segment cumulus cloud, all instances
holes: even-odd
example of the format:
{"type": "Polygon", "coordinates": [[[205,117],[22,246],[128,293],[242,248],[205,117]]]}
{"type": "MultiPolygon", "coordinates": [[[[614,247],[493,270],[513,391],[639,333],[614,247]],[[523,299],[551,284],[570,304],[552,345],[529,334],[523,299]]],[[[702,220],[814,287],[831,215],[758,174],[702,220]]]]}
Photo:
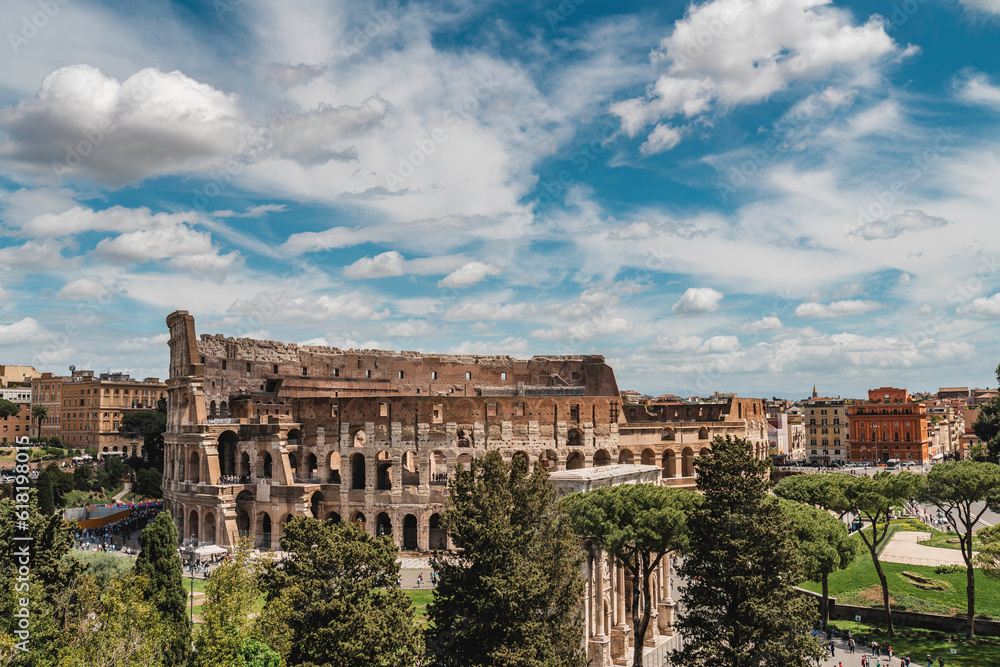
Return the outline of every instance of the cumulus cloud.
{"type": "Polygon", "coordinates": [[[342,271],[346,277],[358,279],[400,276],[404,274],[404,258],[398,251],[389,251],[372,257],[364,257],[345,267],[342,271]]]}
{"type": "Polygon", "coordinates": [[[1000,318],[1000,292],[989,297],[979,297],[957,309],[957,314],[968,316],[987,319],[1000,318]]]}
{"type": "Polygon", "coordinates": [[[862,224],[850,232],[850,237],[856,237],[866,240],[877,240],[892,239],[906,233],[938,228],[952,224],[944,218],[928,215],[921,210],[909,209],[902,213],[891,216],[886,219],[878,219],[862,224]]]}
{"type": "Polygon", "coordinates": [[[494,265],[476,261],[472,261],[462,266],[439,281],[438,286],[443,287],[457,288],[466,287],[481,281],[490,276],[499,275],[503,270],[499,267],[494,265]]]}
{"type": "Polygon", "coordinates": [[[769,331],[774,331],[782,329],[783,325],[779,318],[775,316],[768,316],[756,321],[749,323],[740,328],[742,333],[757,333],[769,331]]]}
{"type": "Polygon", "coordinates": [[[527,357],[530,351],[530,345],[527,340],[519,337],[509,337],[499,341],[465,341],[446,350],[449,354],[466,355],[485,355],[504,354],[516,357],[527,357]]]}
{"type": "Polygon", "coordinates": [[[169,340],[169,333],[163,333],[154,336],[146,337],[139,337],[123,341],[116,346],[116,350],[123,352],[161,352],[166,349],[166,346],[169,340]]]}
{"type": "Polygon", "coordinates": [[[201,171],[219,167],[236,154],[257,142],[260,134],[240,108],[238,97],[191,79],[179,71],[163,72],[154,68],[143,69],[121,83],[89,65],[72,65],[55,70],[45,78],[35,97],[0,111],[0,125],[7,137],[0,147],[0,159],[27,173],[49,177],[77,176],[116,186],[160,175],[201,171]]]}
{"type": "Polygon", "coordinates": [[[284,212],[288,207],[283,204],[266,204],[248,207],[244,212],[237,212],[230,210],[224,210],[212,211],[211,216],[218,218],[228,218],[232,217],[243,218],[254,218],[261,217],[269,213],[275,213],[284,212]]]}
{"type": "Polygon", "coordinates": [[[723,354],[730,353],[740,348],[739,339],[735,336],[728,336],[721,335],[714,336],[706,340],[699,348],[699,352],[707,354],[723,354]]]}
{"type": "Polygon", "coordinates": [[[375,240],[371,230],[365,228],[355,229],[344,227],[335,227],[319,232],[303,232],[290,235],[282,246],[282,250],[291,254],[297,255],[309,252],[349,247],[375,240]]]}
{"type": "Polygon", "coordinates": [[[867,300],[843,300],[828,304],[814,303],[804,303],[797,306],[794,312],[794,317],[809,318],[833,318],[857,315],[880,309],[884,306],[878,302],[867,300]]]}
{"type": "MultiPolygon", "coordinates": [[[[612,104],[611,111],[620,118],[623,130],[632,137],[648,125],[670,118],[692,118],[719,106],[730,107],[759,102],[801,80],[816,80],[834,71],[869,70],[884,58],[898,50],[880,17],[874,16],[862,25],[853,25],[849,12],[832,7],[830,0],[713,0],[690,8],[653,54],[654,63],[663,63],[666,70],[647,90],[646,95],[612,104]]],[[[646,155],[673,147],[681,137],[669,125],[658,124],[643,145],[646,155]]]]}
{"type": "Polygon", "coordinates": [[[44,328],[36,319],[29,317],[25,317],[19,321],[8,325],[0,324],[0,345],[10,345],[31,342],[37,342],[39,337],[46,333],[44,328]]]}
{"type": "Polygon", "coordinates": [[[707,287],[688,288],[679,300],[673,305],[672,312],[676,315],[696,315],[716,311],[724,295],[715,289],[707,287]]]}
{"type": "Polygon", "coordinates": [[[57,268],[67,268],[67,259],[61,255],[65,247],[65,243],[51,239],[30,240],[20,246],[9,246],[0,248],[0,270],[20,269],[31,272],[35,272],[57,268]]]}
{"type": "Polygon", "coordinates": [[[274,134],[273,149],[279,156],[291,158],[303,164],[319,164],[332,159],[344,161],[355,159],[356,155],[350,145],[343,142],[363,134],[380,123],[391,109],[389,105],[380,95],[374,95],[358,106],[343,105],[338,107],[322,104],[314,110],[291,118],[277,126],[274,134]]]}
{"type": "Polygon", "coordinates": [[[664,334],[659,334],[654,343],[649,346],[651,350],[668,353],[673,353],[692,352],[698,350],[703,343],[702,337],[694,336],[671,336],[664,334]]]}
{"type": "Polygon", "coordinates": [[[234,251],[223,255],[215,246],[209,233],[195,230],[183,224],[170,224],[126,233],[113,238],[107,238],[99,242],[93,251],[95,255],[111,263],[147,262],[157,260],[169,260],[171,265],[179,269],[204,274],[217,273],[233,267],[241,261],[241,255],[234,251]]]}
{"type": "Polygon", "coordinates": [[[105,285],[92,279],[81,278],[66,284],[56,294],[54,298],[71,301],[85,301],[104,298],[112,293],[112,290],[105,285]]]}

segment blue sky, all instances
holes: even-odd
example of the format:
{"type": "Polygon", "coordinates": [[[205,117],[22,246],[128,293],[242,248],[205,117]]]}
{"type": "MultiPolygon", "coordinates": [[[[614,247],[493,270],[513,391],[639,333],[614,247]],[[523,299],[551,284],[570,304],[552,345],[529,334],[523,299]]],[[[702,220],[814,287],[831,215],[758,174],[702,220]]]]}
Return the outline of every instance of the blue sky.
{"type": "Polygon", "coordinates": [[[869,387],[892,385],[921,390],[953,385],[990,386],[1000,354],[1000,132],[999,0],[606,2],[239,2],[122,3],[12,0],[0,6],[0,361],[65,373],[67,365],[163,377],[167,362],[164,316],[176,308],[194,313],[199,331],[334,346],[513,355],[600,353],[615,367],[620,386],[653,393],[805,396],[815,383],[825,395],[863,396],[869,387]]]}

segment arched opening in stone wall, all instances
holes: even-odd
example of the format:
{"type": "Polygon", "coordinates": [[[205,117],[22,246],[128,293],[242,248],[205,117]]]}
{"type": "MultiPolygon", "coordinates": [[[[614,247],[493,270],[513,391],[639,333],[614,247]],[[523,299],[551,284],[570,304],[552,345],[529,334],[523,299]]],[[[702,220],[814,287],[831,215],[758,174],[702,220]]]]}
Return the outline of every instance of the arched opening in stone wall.
{"type": "Polygon", "coordinates": [[[196,541],[199,539],[199,517],[196,510],[193,510],[189,513],[187,531],[187,537],[196,541]]]}
{"type": "Polygon", "coordinates": [[[290,467],[293,479],[297,478],[298,474],[298,459],[295,453],[289,453],[288,456],[289,467],[290,467]]]}
{"type": "Polygon", "coordinates": [[[334,451],[330,455],[328,465],[329,470],[328,477],[328,483],[335,484],[341,484],[341,458],[339,452],[334,451]]]}
{"type": "Polygon", "coordinates": [[[310,453],[306,459],[306,468],[305,472],[307,480],[311,482],[318,481],[316,473],[318,467],[318,463],[315,454],[310,453]]]}
{"type": "Polygon", "coordinates": [[[674,429],[669,427],[661,430],[661,441],[675,441],[676,437],[674,429]]]}
{"type": "Polygon", "coordinates": [[[330,511],[327,516],[327,521],[334,523],[339,523],[342,519],[338,512],[334,511],[330,511]]]}
{"type": "Polygon", "coordinates": [[[471,447],[471,439],[467,433],[464,429],[459,429],[457,432],[457,446],[465,448],[466,447],[471,447]]]}
{"type": "Polygon", "coordinates": [[[233,431],[227,430],[220,434],[217,445],[220,459],[220,471],[223,476],[236,476],[236,463],[238,436],[233,431]]]}
{"type": "Polygon", "coordinates": [[[208,512],[205,516],[203,521],[202,542],[209,544],[214,544],[216,541],[216,521],[214,513],[208,512]]]}
{"type": "Polygon", "coordinates": [[[251,535],[251,520],[250,515],[246,509],[238,509],[237,515],[237,523],[239,535],[242,539],[251,535]]]}
{"type": "Polygon", "coordinates": [[[263,548],[270,548],[272,537],[272,520],[267,512],[263,512],[261,515],[261,542],[259,546],[263,548]]]}
{"type": "Polygon", "coordinates": [[[663,467],[662,477],[667,478],[672,478],[676,477],[676,472],[677,458],[672,450],[665,450],[662,455],[662,469],[663,467]]]}
{"type": "Polygon", "coordinates": [[[442,550],[446,548],[446,543],[447,535],[446,531],[442,528],[440,515],[436,513],[431,515],[429,522],[429,548],[442,550]]]}
{"type": "Polygon", "coordinates": [[[457,458],[457,464],[461,464],[465,470],[469,470],[471,468],[472,460],[473,460],[471,454],[460,454],[457,458]]]}
{"type": "Polygon", "coordinates": [[[403,535],[403,549],[414,551],[418,549],[418,524],[417,517],[411,514],[407,514],[404,518],[403,535]]]}
{"type": "Polygon", "coordinates": [[[566,469],[569,470],[580,469],[584,467],[584,458],[580,452],[572,452],[567,456],[566,469]]]}
{"type": "Polygon", "coordinates": [[[220,417],[225,418],[230,418],[229,407],[227,401],[223,400],[220,405],[220,417]]]}
{"type": "Polygon", "coordinates": [[[358,448],[364,448],[366,445],[366,440],[367,438],[364,429],[359,429],[354,432],[353,437],[353,447],[358,448]]]}
{"type": "Polygon", "coordinates": [[[392,486],[392,462],[390,452],[382,451],[377,454],[376,467],[376,490],[391,490],[392,486]]]}
{"type": "Polygon", "coordinates": [[[634,463],[634,459],[632,451],[628,449],[622,449],[619,454],[619,464],[623,464],[630,465],[634,463]]]}
{"type": "Polygon", "coordinates": [[[567,433],[567,447],[578,447],[582,445],[582,435],[579,429],[569,429],[567,433]]]}
{"type": "Polygon", "coordinates": [[[302,435],[300,429],[292,429],[288,431],[287,438],[287,446],[298,446],[302,444],[302,435]]]}
{"type": "Polygon", "coordinates": [[[695,473],[693,464],[694,456],[693,450],[689,447],[685,447],[682,453],[682,477],[693,477],[695,473]]]}
{"type": "Polygon", "coordinates": [[[216,403],[213,399],[209,405],[209,418],[215,418],[217,415],[217,408],[216,403]]]}
{"type": "Polygon", "coordinates": [[[701,457],[707,457],[711,456],[711,451],[708,447],[703,447],[699,452],[698,456],[701,457]]]}
{"type": "Polygon", "coordinates": [[[324,501],[324,495],[320,492],[314,492],[310,499],[310,507],[313,518],[321,519],[321,507],[324,501]]]}
{"type": "Polygon", "coordinates": [[[555,451],[551,450],[547,450],[539,455],[538,465],[539,465],[547,472],[554,472],[557,464],[557,455],[555,451]]]}
{"type": "Polygon", "coordinates": [[[353,516],[351,521],[356,524],[364,528],[366,527],[366,518],[363,512],[356,511],[353,516]]]}
{"type": "Polygon", "coordinates": [[[198,452],[195,451],[191,453],[189,467],[189,482],[196,483],[200,483],[200,458],[198,452]]]}
{"type": "Polygon", "coordinates": [[[392,525],[391,520],[388,514],[384,512],[377,514],[376,521],[376,536],[392,535],[392,525]]]}
{"type": "Polygon", "coordinates": [[[402,486],[418,486],[420,482],[419,467],[419,461],[417,456],[414,452],[408,451],[403,454],[401,462],[402,486]]]}
{"type": "Polygon", "coordinates": [[[363,454],[357,453],[351,456],[352,484],[351,489],[362,490],[366,488],[366,471],[365,473],[366,463],[365,458],[363,454]]]}
{"type": "Polygon", "coordinates": [[[709,432],[707,428],[703,426],[699,430],[698,436],[699,440],[707,440],[709,437],[709,432]]]}
{"type": "Polygon", "coordinates": [[[602,449],[595,452],[593,459],[593,463],[594,467],[598,467],[610,465],[611,461],[611,456],[606,450],[602,449]]]}
{"type": "Polygon", "coordinates": [[[655,452],[651,449],[648,448],[643,450],[641,457],[641,461],[642,465],[656,465],[656,457],[655,452]]]}
{"type": "Polygon", "coordinates": [[[434,451],[431,457],[431,472],[430,484],[435,485],[443,485],[447,484],[448,470],[445,454],[439,451],[434,451]]]}
{"type": "Polygon", "coordinates": [[[272,475],[272,458],[270,452],[266,451],[260,451],[258,454],[258,465],[261,478],[266,479],[270,479],[272,475]]]}

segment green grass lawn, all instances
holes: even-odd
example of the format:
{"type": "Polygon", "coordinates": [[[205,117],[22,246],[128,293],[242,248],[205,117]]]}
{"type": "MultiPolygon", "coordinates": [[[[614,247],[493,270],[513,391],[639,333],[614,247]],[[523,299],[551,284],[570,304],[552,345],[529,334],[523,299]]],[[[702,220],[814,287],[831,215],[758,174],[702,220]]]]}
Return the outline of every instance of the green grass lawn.
{"type": "MultiPolygon", "coordinates": [[[[848,621],[838,621],[834,624],[843,630],[849,630],[856,636],[867,636],[869,640],[874,639],[883,645],[887,644],[893,646],[894,664],[901,658],[909,656],[915,666],[925,665],[926,655],[931,656],[936,666],[938,656],[943,656],[946,666],[973,667],[981,667],[1000,664],[1000,647],[989,643],[969,643],[960,637],[896,626],[897,633],[908,636],[887,637],[883,628],[879,629],[867,624],[848,621]],[[957,654],[952,654],[951,650],[956,650],[957,654]]],[[[860,649],[848,664],[859,664],[861,653],[860,649]]],[[[986,641],[992,642],[996,638],[990,638],[986,641]]],[[[838,651],[838,658],[842,655],[842,651],[838,651]]],[[[887,661],[883,656],[883,665],[887,661]]]]}
{"type": "MultiPolygon", "coordinates": [[[[887,577],[891,602],[895,608],[927,613],[950,614],[966,614],[966,577],[965,573],[937,574],[934,567],[882,562],[882,568],[887,577]],[[918,586],[918,582],[904,576],[905,571],[933,580],[936,590],[918,586]]],[[[829,589],[831,597],[837,597],[841,604],[878,607],[882,604],[880,583],[868,552],[866,548],[848,568],[832,573],[829,578],[829,589]]],[[[976,577],[976,615],[1000,619],[1000,582],[977,572],[976,577]]],[[[814,582],[805,582],[802,587],[815,592],[821,592],[821,584],[814,582]]]]}
{"type": "Polygon", "coordinates": [[[99,492],[74,490],[67,493],[64,498],[65,506],[69,508],[80,507],[85,507],[91,505],[95,505],[110,504],[114,496],[122,490],[123,486],[120,484],[109,490],[103,495],[99,492]]]}
{"type": "Polygon", "coordinates": [[[427,624],[426,613],[426,605],[430,603],[433,598],[433,591],[429,590],[404,590],[404,592],[411,600],[411,606],[414,610],[414,615],[418,625],[423,626],[427,624]]]}
{"type": "MultiPolygon", "coordinates": [[[[957,550],[961,549],[958,539],[958,534],[952,532],[948,532],[936,530],[932,530],[930,539],[925,541],[920,542],[920,544],[927,546],[957,550]]],[[[974,534],[973,539],[973,549],[976,550],[979,545],[979,539],[974,534]]]]}

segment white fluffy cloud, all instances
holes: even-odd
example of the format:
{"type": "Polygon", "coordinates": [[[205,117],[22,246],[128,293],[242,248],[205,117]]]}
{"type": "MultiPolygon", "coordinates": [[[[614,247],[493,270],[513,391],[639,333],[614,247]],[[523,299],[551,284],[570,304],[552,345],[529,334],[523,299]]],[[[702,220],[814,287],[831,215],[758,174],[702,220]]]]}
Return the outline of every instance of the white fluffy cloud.
{"type": "MultiPolygon", "coordinates": [[[[799,81],[817,80],[836,70],[867,70],[898,49],[886,32],[883,19],[873,16],[863,25],[852,25],[850,13],[833,7],[830,0],[713,0],[700,5],[693,5],[653,54],[654,63],[663,62],[666,70],[648,89],[644,96],[618,102],[610,108],[620,119],[626,133],[633,136],[650,124],[672,118],[692,118],[708,111],[717,105],[726,107],[759,102],[799,81]]],[[[667,125],[659,124],[643,144],[643,152],[647,154],[669,149],[679,141],[679,134],[667,125]]]]}
{"type": "Polygon", "coordinates": [[[159,175],[207,170],[218,167],[259,141],[259,132],[240,108],[238,98],[191,79],[179,71],[162,72],[152,67],[138,72],[121,82],[88,65],[70,65],[56,70],[46,77],[35,97],[0,111],[0,126],[7,136],[0,148],[0,158],[24,172],[49,178],[81,177],[116,186],[159,175]]]}
{"type": "Polygon", "coordinates": [[[98,211],[80,206],[76,206],[68,210],[55,214],[44,214],[33,217],[22,225],[22,234],[34,237],[52,237],[69,236],[90,231],[128,232],[156,227],[171,226],[196,220],[198,215],[190,213],[171,214],[162,212],[154,214],[146,207],[134,209],[117,206],[98,211]]]}
{"type": "Polygon", "coordinates": [[[566,327],[549,329],[543,329],[532,331],[531,336],[538,339],[547,340],[559,340],[569,342],[587,340],[631,332],[634,327],[626,318],[618,316],[590,319],[574,323],[566,327]]]}
{"type": "Polygon", "coordinates": [[[44,328],[36,319],[27,317],[8,325],[0,324],[0,345],[11,345],[29,342],[37,342],[40,337],[46,333],[44,328]]]}
{"type": "Polygon", "coordinates": [[[170,224],[126,233],[113,238],[107,238],[99,242],[94,251],[95,255],[111,263],[144,262],[167,259],[176,268],[202,274],[215,273],[234,267],[241,259],[239,252],[222,254],[214,244],[209,233],[195,230],[183,224],[170,224]]]}
{"type": "Polygon", "coordinates": [[[851,232],[850,236],[868,240],[877,240],[892,239],[909,232],[914,232],[943,227],[949,225],[949,221],[943,218],[929,215],[919,210],[908,209],[902,213],[891,216],[885,219],[879,219],[863,223],[851,232]]]}
{"type": "Polygon", "coordinates": [[[342,271],[346,277],[357,279],[390,277],[395,276],[400,276],[404,274],[404,258],[398,251],[389,251],[372,257],[364,257],[345,267],[342,271]]]}
{"type": "Polygon", "coordinates": [[[779,330],[783,328],[783,325],[778,317],[774,316],[768,316],[747,324],[740,328],[742,333],[756,333],[779,330]]]}
{"type": "Polygon", "coordinates": [[[957,309],[958,314],[979,318],[990,319],[1000,318],[1000,293],[987,297],[978,297],[967,304],[962,306],[957,309]]]}
{"type": "MultiPolygon", "coordinates": [[[[1000,87],[992,82],[986,74],[970,70],[957,77],[953,82],[953,86],[956,96],[967,103],[989,107],[1000,112],[1000,87]]],[[[1000,0],[996,3],[1000,6],[1000,0]]]]}
{"type": "Polygon", "coordinates": [[[673,305],[672,312],[676,315],[696,315],[716,311],[724,295],[715,289],[706,287],[688,288],[679,300],[673,305]]]}
{"type": "Polygon", "coordinates": [[[960,0],[961,3],[970,10],[1000,15],[1000,0],[960,0]]]}
{"type": "Polygon", "coordinates": [[[832,318],[856,315],[880,309],[884,306],[878,302],[867,300],[843,300],[828,304],[816,303],[804,303],[797,306],[794,312],[795,317],[806,318],[832,318]]]}
{"type": "Polygon", "coordinates": [[[481,281],[490,276],[494,276],[498,275],[502,272],[501,268],[494,265],[476,261],[472,261],[462,266],[443,278],[438,284],[441,287],[457,288],[466,287],[481,281]]]}
{"type": "Polygon", "coordinates": [[[474,321],[478,320],[495,321],[514,321],[519,320],[534,312],[535,308],[531,304],[523,303],[499,304],[482,301],[475,301],[448,308],[443,315],[443,319],[450,321],[474,321]]]}
{"type": "Polygon", "coordinates": [[[111,294],[112,290],[107,286],[97,281],[85,278],[81,278],[66,284],[56,293],[55,298],[72,301],[85,301],[97,299],[101,299],[111,294]]]}

